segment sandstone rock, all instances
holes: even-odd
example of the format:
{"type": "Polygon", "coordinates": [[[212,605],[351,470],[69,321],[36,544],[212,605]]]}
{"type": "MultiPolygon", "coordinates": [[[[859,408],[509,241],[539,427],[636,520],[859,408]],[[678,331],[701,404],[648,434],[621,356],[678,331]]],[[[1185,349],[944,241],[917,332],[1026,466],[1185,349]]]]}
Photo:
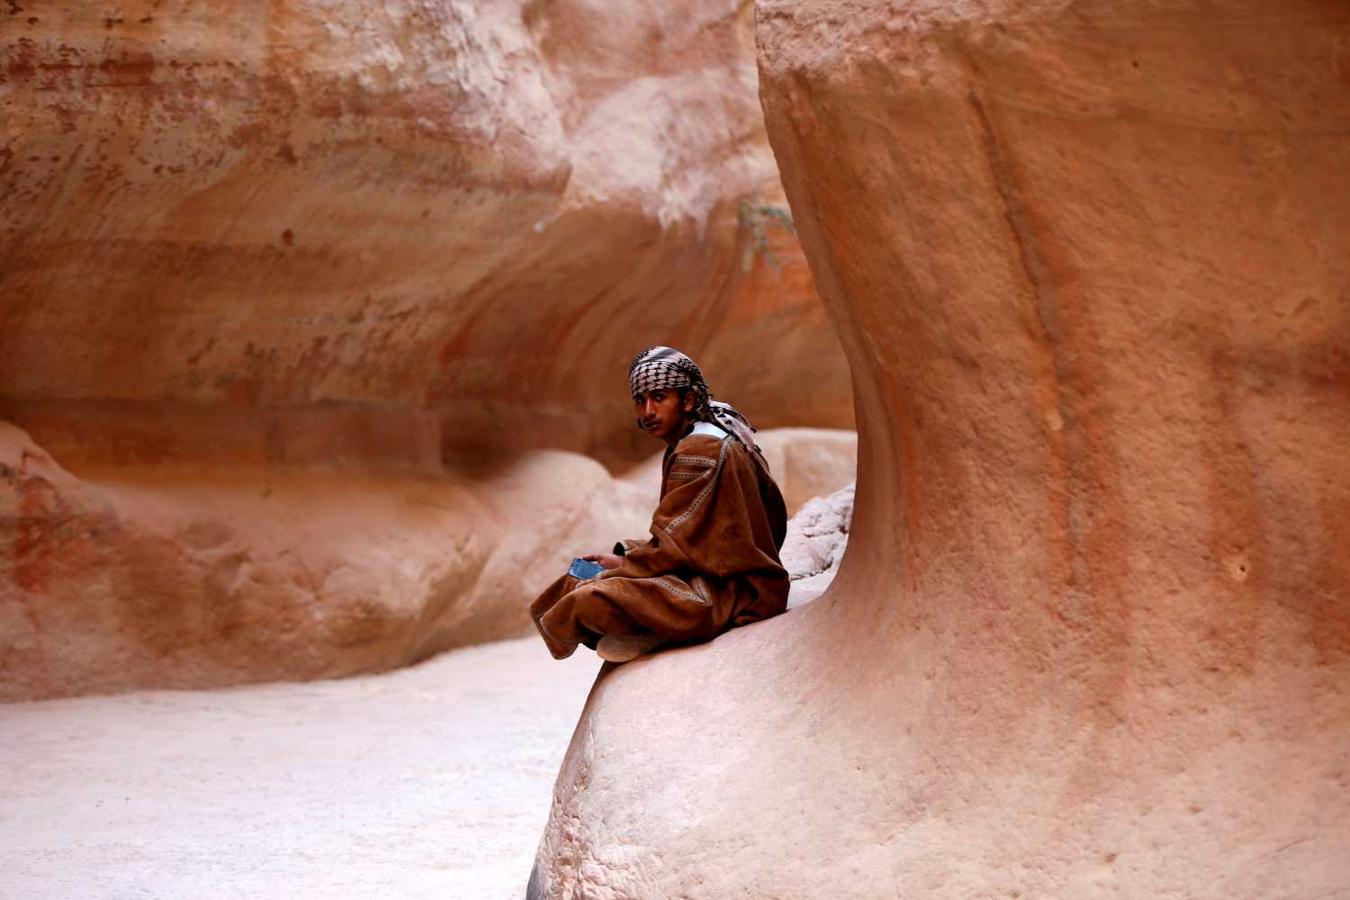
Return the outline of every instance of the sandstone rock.
{"type": "Polygon", "coordinates": [[[760,2],[758,36],[766,117],[807,255],[854,369],[860,439],[857,503],[848,552],[833,587],[818,601],[698,647],[659,654],[601,674],[561,771],[531,886],[534,897],[1302,897],[1339,895],[1350,878],[1350,501],[1350,204],[1350,96],[1345,79],[1350,13],[1338,2],[1007,2],[760,2]]]}
{"type": "MultiPolygon", "coordinates": [[[[614,480],[597,462],[564,451],[537,451],[514,457],[508,464],[441,476],[378,475],[303,469],[150,465],[86,467],[79,478],[60,466],[23,431],[0,423],[0,701],[149,687],[206,687],[247,682],[339,676],[408,664],[448,648],[530,633],[526,604],[578,554],[606,549],[617,539],[646,535],[659,484],[659,467],[643,466],[641,479],[614,480]]],[[[799,554],[800,576],[817,575],[794,590],[794,603],[819,593],[837,560],[838,498],[801,520],[809,533],[799,554]]],[[[813,446],[849,446],[832,434],[797,429],[764,434],[790,452],[792,436],[813,446]]]]}
{"type": "Polygon", "coordinates": [[[756,437],[784,495],[790,514],[794,514],[812,499],[833,493],[855,480],[857,468],[857,432],[836,429],[782,428],[762,431],[756,437]]]}
{"type": "Polygon", "coordinates": [[[537,451],[472,479],[233,468],[123,466],[71,476],[15,427],[0,422],[0,701],[149,687],[200,687],[256,681],[329,677],[406,665],[449,647],[523,634],[529,627],[526,604],[576,553],[602,549],[618,535],[642,533],[651,510],[618,493],[609,474],[596,462],[562,451],[537,451]]]}
{"type": "Polygon", "coordinates": [[[572,449],[618,465],[648,452],[623,406],[625,363],[645,343],[675,343],[693,352],[759,424],[852,425],[847,371],[794,235],[774,223],[783,199],[758,106],[750,8],[742,4],[499,0],[470,4],[407,0],[163,5],[137,1],[114,6],[16,4],[1,12],[3,145],[0,149],[0,416],[32,437],[6,430],[9,502],[37,505],[6,520],[0,575],[0,638],[7,697],[341,674],[395,665],[451,645],[519,633],[523,602],[573,553],[646,528],[649,505],[590,461],[566,454],[520,455],[521,448],[572,449]]]}
{"type": "Polygon", "coordinates": [[[750,9],[746,4],[495,0],[470,5],[411,0],[161,5],[138,0],[114,6],[14,4],[0,15],[5,66],[0,73],[6,136],[0,163],[0,412],[66,462],[373,463],[433,472],[442,458],[481,462],[503,448],[554,447],[611,459],[639,459],[646,449],[610,401],[623,387],[625,362],[646,343],[676,343],[700,359],[763,425],[852,426],[848,373],[794,238],[756,210],[783,205],[757,99],[750,9]]]}
{"type": "Polygon", "coordinates": [[[832,583],[844,556],[851,524],[856,486],[850,484],[829,496],[811,499],[789,522],[787,536],[781,551],[781,559],[792,581],[787,608],[792,609],[820,596],[832,583]]]}

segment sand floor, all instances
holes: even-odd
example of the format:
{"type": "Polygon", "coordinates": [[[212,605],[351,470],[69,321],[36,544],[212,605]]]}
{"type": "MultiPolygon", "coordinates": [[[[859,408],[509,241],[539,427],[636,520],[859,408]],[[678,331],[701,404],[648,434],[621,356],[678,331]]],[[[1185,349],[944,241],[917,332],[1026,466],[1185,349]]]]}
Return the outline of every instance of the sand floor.
{"type": "Polygon", "coordinates": [[[565,662],[553,662],[536,638],[459,649],[411,669],[338,681],[185,692],[159,691],[0,706],[0,898],[465,898],[522,898],[537,842],[546,822],[554,778],[600,661],[584,649],[565,662]]]}

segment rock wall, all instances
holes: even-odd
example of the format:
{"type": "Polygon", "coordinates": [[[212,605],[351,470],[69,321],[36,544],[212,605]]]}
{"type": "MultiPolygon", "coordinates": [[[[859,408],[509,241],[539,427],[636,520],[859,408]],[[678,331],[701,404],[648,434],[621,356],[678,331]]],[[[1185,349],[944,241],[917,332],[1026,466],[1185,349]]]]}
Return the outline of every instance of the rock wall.
{"type": "Polygon", "coordinates": [[[595,686],[561,772],[531,887],[532,897],[1304,897],[1341,894],[1350,880],[1350,306],[1350,11],[1342,2],[1047,0],[868,3],[760,0],[758,38],[765,114],[807,255],[855,372],[860,436],[859,482],[848,552],[832,588],[816,602],[713,642],[608,670],[595,686]]]}
{"type": "Polygon", "coordinates": [[[563,451],[534,451],[490,472],[429,477],[205,466],[120,466],[71,475],[18,429],[0,422],[0,702],[150,687],[196,688],[262,681],[335,677],[413,663],[447,648],[523,634],[529,626],[526,606],[534,593],[553,580],[575,553],[601,550],[618,537],[644,534],[651,514],[644,498],[617,482],[595,461],[563,451]]]}
{"type": "Polygon", "coordinates": [[[757,100],[750,7],[732,2],[521,2],[242,0],[204,5],[128,0],[111,5],[11,3],[3,13],[1,88],[6,124],[0,171],[0,409],[66,464],[190,460],[392,463],[431,471],[441,459],[479,461],[502,448],[557,447],[618,460],[646,453],[613,405],[625,396],[624,365],[644,343],[679,343],[722,379],[716,385],[763,425],[850,426],[848,369],[815,296],[797,241],[759,210],[783,203],[757,100]]]}
{"type": "MultiPolygon", "coordinates": [[[[604,551],[616,540],[645,536],[659,492],[659,459],[616,480],[595,460],[567,451],[529,451],[497,464],[428,475],[194,463],[88,466],[75,476],[12,424],[0,423],[0,702],[153,687],[198,688],[262,681],[335,677],[411,664],[449,648],[532,633],[527,604],[579,554],[604,551]]],[[[853,477],[851,433],[784,428],[760,433],[775,455],[775,476],[790,489],[819,484],[826,491],[853,477]]],[[[818,554],[804,553],[791,565],[794,576],[814,573],[818,554]]]]}
{"type": "MultiPolygon", "coordinates": [[[[403,664],[449,646],[517,634],[529,626],[521,606],[573,554],[646,529],[646,494],[614,483],[594,458],[618,468],[651,452],[628,412],[625,364],[644,344],[675,343],[696,355],[718,390],[761,425],[851,425],[850,377],[795,237],[775,214],[785,207],[758,102],[751,7],[739,2],[356,0],[233,0],[204,4],[128,0],[102,5],[12,2],[0,14],[0,699],[152,686],[196,687],[264,679],[337,675],[403,664]]],[[[819,481],[804,448],[797,483],[819,481]]]]}

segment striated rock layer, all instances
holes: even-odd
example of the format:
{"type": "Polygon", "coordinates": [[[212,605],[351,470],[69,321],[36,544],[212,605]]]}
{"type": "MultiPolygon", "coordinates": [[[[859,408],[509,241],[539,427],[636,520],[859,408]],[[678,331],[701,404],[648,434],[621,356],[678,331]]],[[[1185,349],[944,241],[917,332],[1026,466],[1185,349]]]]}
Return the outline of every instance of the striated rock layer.
{"type": "Polygon", "coordinates": [[[645,450],[609,404],[624,392],[623,365],[644,343],[677,342],[723,378],[718,385],[762,425],[852,426],[847,370],[795,240],[771,213],[783,203],[757,100],[750,6],[732,2],[355,0],[176,4],[132,0],[114,5],[12,3],[0,15],[0,102],[6,125],[0,152],[0,410],[66,463],[213,460],[302,462],[367,461],[430,468],[441,458],[478,460],[499,448],[554,447],[636,460],[645,450]]]}
{"type": "MultiPolygon", "coordinates": [[[[592,460],[618,466],[651,452],[626,410],[625,364],[646,343],[676,343],[696,355],[722,392],[761,425],[851,425],[849,374],[791,230],[757,100],[751,8],[740,2],[347,0],[227,0],[210,3],[22,3],[0,10],[0,597],[0,693],[7,697],[350,673],[399,664],[448,646],[519,633],[525,599],[577,550],[609,546],[615,515],[642,531],[649,511],[592,460]]],[[[801,485],[819,481],[803,456],[801,485]]]]}
{"type": "MultiPolygon", "coordinates": [[[[606,551],[615,540],[645,536],[659,489],[659,466],[615,480],[597,461],[564,451],[530,451],[504,462],[435,476],[210,465],[86,466],[74,475],[18,428],[0,422],[0,702],[151,687],[196,688],[261,681],[334,677],[407,665],[449,648],[533,632],[526,605],[579,554],[606,551]]],[[[784,484],[832,487],[851,477],[849,434],[786,428],[760,434],[775,456],[775,473],[784,484]]],[[[806,575],[820,554],[806,553],[798,566],[806,575]]]]}
{"type": "Polygon", "coordinates": [[[758,38],[765,114],[805,249],[855,372],[860,430],[859,482],[849,549],[833,587],[820,600],[702,647],[662,654],[606,672],[595,687],[561,772],[531,887],[534,897],[1305,897],[1341,895],[1350,883],[1350,400],[1350,9],[1334,0],[1280,3],[1116,0],[868,3],[760,1],[758,38]]]}

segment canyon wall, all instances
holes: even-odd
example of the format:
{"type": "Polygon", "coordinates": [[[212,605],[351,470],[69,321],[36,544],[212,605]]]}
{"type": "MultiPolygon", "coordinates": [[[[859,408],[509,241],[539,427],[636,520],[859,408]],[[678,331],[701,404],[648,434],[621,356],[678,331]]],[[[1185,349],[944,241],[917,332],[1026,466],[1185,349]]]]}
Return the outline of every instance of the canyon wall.
{"type": "Polygon", "coordinates": [[[129,0],[110,5],[11,3],[3,17],[5,139],[0,164],[0,411],[65,463],[211,459],[296,462],[368,461],[431,470],[443,459],[480,461],[503,448],[563,448],[611,460],[638,459],[646,451],[614,404],[626,396],[625,363],[649,343],[679,343],[720,379],[714,383],[762,425],[852,425],[847,370],[795,240],[772,213],[783,203],[757,100],[751,8],[734,2],[519,2],[244,0],[206,5],[129,0]]]}
{"type": "Polygon", "coordinates": [[[560,775],[530,889],[534,897],[1304,897],[1341,895],[1350,883],[1350,392],[1350,8],[1335,0],[1145,2],[1141,0],[909,0],[888,4],[759,0],[761,90],[771,137],[812,271],[854,368],[860,438],[858,493],[848,549],[834,585],[819,601],[699,646],[608,669],[593,690],[560,775]]]}
{"type": "MultiPolygon", "coordinates": [[[[209,4],[131,0],[100,5],[15,1],[0,12],[0,700],[151,686],[197,687],[264,679],[332,676],[404,664],[451,646],[525,632],[525,602],[573,555],[646,531],[648,492],[613,480],[594,459],[619,469],[653,451],[632,423],[625,376],[631,354],[653,342],[681,345],[758,425],[852,425],[849,373],[789,224],[758,101],[751,7],[737,2],[237,0],[209,4]]],[[[804,444],[797,484],[818,481],[804,444]]]]}
{"type": "MultiPolygon", "coordinates": [[[[294,467],[192,464],[86,465],[78,478],[13,425],[0,422],[0,702],[150,687],[199,688],[259,681],[336,677],[412,664],[444,649],[533,633],[526,605],[579,554],[606,551],[616,539],[645,536],[660,488],[660,455],[617,479],[595,460],[567,451],[529,451],[493,465],[459,467],[432,475],[294,467]]],[[[788,496],[831,490],[854,477],[853,432],[780,428],[759,434],[788,496]]],[[[785,546],[784,561],[797,578],[825,571],[840,535],[794,535],[803,548],[795,555],[785,546]]],[[[846,530],[848,516],[827,525],[846,530]]]]}
{"type": "Polygon", "coordinates": [[[73,476],[17,427],[0,425],[0,702],[144,688],[198,688],[258,681],[335,677],[414,663],[442,649],[526,633],[530,594],[555,579],[573,554],[604,549],[618,535],[644,534],[651,512],[644,496],[612,478],[599,463],[574,453],[536,450],[490,471],[422,476],[192,464],[95,468],[73,476]]]}

